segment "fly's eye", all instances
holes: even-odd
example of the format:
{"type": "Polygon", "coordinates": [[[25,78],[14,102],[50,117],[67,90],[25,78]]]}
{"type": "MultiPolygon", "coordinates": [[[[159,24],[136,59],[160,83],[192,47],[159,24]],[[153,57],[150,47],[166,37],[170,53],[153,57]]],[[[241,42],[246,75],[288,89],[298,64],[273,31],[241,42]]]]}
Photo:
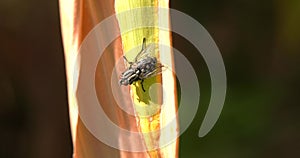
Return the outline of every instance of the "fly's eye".
{"type": "Polygon", "coordinates": [[[128,85],[128,81],[123,79],[122,79],[118,82],[122,85],[128,85]]]}

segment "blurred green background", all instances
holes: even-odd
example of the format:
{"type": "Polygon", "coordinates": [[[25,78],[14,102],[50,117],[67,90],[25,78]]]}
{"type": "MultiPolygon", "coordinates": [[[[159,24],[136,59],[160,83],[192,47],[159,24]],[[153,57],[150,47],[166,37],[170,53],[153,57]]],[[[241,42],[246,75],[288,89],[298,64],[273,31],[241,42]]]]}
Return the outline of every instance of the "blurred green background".
{"type": "MultiPolygon", "coordinates": [[[[299,101],[300,95],[300,0],[281,1],[277,0],[268,0],[262,1],[254,0],[230,1],[208,0],[200,1],[184,0],[171,0],[171,7],[190,15],[202,24],[209,32],[219,47],[225,63],[228,81],[227,97],[223,111],[217,123],[211,132],[203,138],[198,138],[198,131],[209,103],[210,91],[210,79],[205,63],[194,47],[186,40],[174,33],[173,38],[174,47],[185,53],[197,72],[201,89],[201,99],[198,113],[192,124],[180,138],[180,158],[204,157],[211,158],[251,158],[255,157],[268,158],[300,157],[300,122],[300,105],[299,101]]],[[[23,157],[63,158],[71,157],[72,149],[69,126],[63,51],[60,32],[58,5],[58,1],[18,0],[1,0],[0,5],[0,33],[1,37],[0,58],[0,157],[6,158],[23,157]]]]}

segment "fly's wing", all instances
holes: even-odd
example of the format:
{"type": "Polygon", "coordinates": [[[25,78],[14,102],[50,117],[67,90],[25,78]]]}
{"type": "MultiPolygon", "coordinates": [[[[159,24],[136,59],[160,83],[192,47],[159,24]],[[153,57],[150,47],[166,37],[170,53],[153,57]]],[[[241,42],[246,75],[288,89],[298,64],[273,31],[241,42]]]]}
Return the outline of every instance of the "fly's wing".
{"type": "Polygon", "coordinates": [[[154,57],[155,49],[156,48],[154,43],[147,46],[147,47],[139,52],[135,59],[135,63],[136,62],[147,57],[154,57]]]}
{"type": "Polygon", "coordinates": [[[163,64],[157,63],[159,64],[155,69],[155,70],[144,75],[145,76],[140,76],[141,79],[144,79],[156,76],[160,74],[167,69],[167,66],[161,65],[163,64]]]}
{"type": "Polygon", "coordinates": [[[148,56],[152,56],[150,57],[154,56],[155,51],[155,47],[156,48],[154,43],[150,44],[146,47],[146,39],[144,38],[143,42],[142,49],[137,55],[135,58],[134,62],[136,62],[148,56]]]}

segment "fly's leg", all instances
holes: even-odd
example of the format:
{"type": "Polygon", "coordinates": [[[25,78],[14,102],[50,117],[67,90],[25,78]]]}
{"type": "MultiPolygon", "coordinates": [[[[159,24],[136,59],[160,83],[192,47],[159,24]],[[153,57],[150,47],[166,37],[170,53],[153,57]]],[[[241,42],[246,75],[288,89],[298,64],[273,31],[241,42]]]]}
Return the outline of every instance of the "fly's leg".
{"type": "Polygon", "coordinates": [[[128,60],[124,55],[123,58],[126,62],[127,63],[130,65],[132,65],[134,63],[129,61],[128,60]]]}
{"type": "Polygon", "coordinates": [[[142,89],[145,93],[145,90],[143,84],[144,80],[142,78],[141,83],[142,89]]]}

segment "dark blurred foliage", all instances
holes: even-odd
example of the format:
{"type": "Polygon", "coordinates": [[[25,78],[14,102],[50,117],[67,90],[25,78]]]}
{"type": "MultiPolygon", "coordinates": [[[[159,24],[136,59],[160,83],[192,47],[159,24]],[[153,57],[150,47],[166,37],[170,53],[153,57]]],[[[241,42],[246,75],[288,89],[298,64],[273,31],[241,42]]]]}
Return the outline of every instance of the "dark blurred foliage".
{"type": "MultiPolygon", "coordinates": [[[[171,7],[179,10],[191,16],[201,23],[210,33],[219,47],[225,62],[228,80],[228,88],[225,106],[218,122],[211,132],[205,138],[198,138],[197,134],[206,110],[210,95],[210,80],[205,63],[194,47],[186,40],[175,34],[173,40],[174,46],[186,55],[197,72],[201,89],[201,99],[198,114],[189,128],[180,138],[180,157],[184,158],[197,157],[235,158],[270,157],[274,158],[291,157],[300,157],[300,123],[300,106],[299,102],[300,92],[300,65],[300,7],[300,1],[294,0],[283,1],[275,0],[257,1],[259,0],[225,1],[215,0],[197,1],[187,0],[183,1],[171,0],[171,7]]],[[[0,5],[0,33],[1,37],[0,58],[0,158],[23,157],[63,158],[71,157],[72,149],[68,115],[64,59],[60,31],[58,5],[58,1],[47,1],[29,0],[25,1],[11,0],[1,0],[0,5]]]]}
{"type": "Polygon", "coordinates": [[[60,158],[71,157],[72,153],[71,139],[69,125],[64,60],[60,31],[58,5],[58,1],[49,1],[29,0],[25,1],[15,0],[2,0],[0,3],[0,17],[1,21],[0,28],[1,39],[0,56],[0,138],[0,158],[13,158],[17,157],[32,158],[60,158]]]}
{"type": "Polygon", "coordinates": [[[300,123],[296,123],[300,120],[300,105],[299,101],[300,93],[300,14],[300,1],[280,1],[268,0],[262,1],[252,0],[222,1],[218,0],[200,1],[184,0],[186,1],[171,1],[171,7],[179,10],[193,17],[205,27],[214,39],[222,53],[227,73],[228,85],[226,102],[219,120],[211,132],[205,138],[198,138],[198,132],[209,103],[210,91],[210,77],[204,61],[195,48],[185,39],[174,33],[173,46],[183,52],[190,60],[198,74],[201,91],[200,107],[197,116],[188,130],[180,138],[180,157],[185,158],[196,157],[237,158],[270,157],[274,158],[293,157],[300,157],[300,123]]]}

